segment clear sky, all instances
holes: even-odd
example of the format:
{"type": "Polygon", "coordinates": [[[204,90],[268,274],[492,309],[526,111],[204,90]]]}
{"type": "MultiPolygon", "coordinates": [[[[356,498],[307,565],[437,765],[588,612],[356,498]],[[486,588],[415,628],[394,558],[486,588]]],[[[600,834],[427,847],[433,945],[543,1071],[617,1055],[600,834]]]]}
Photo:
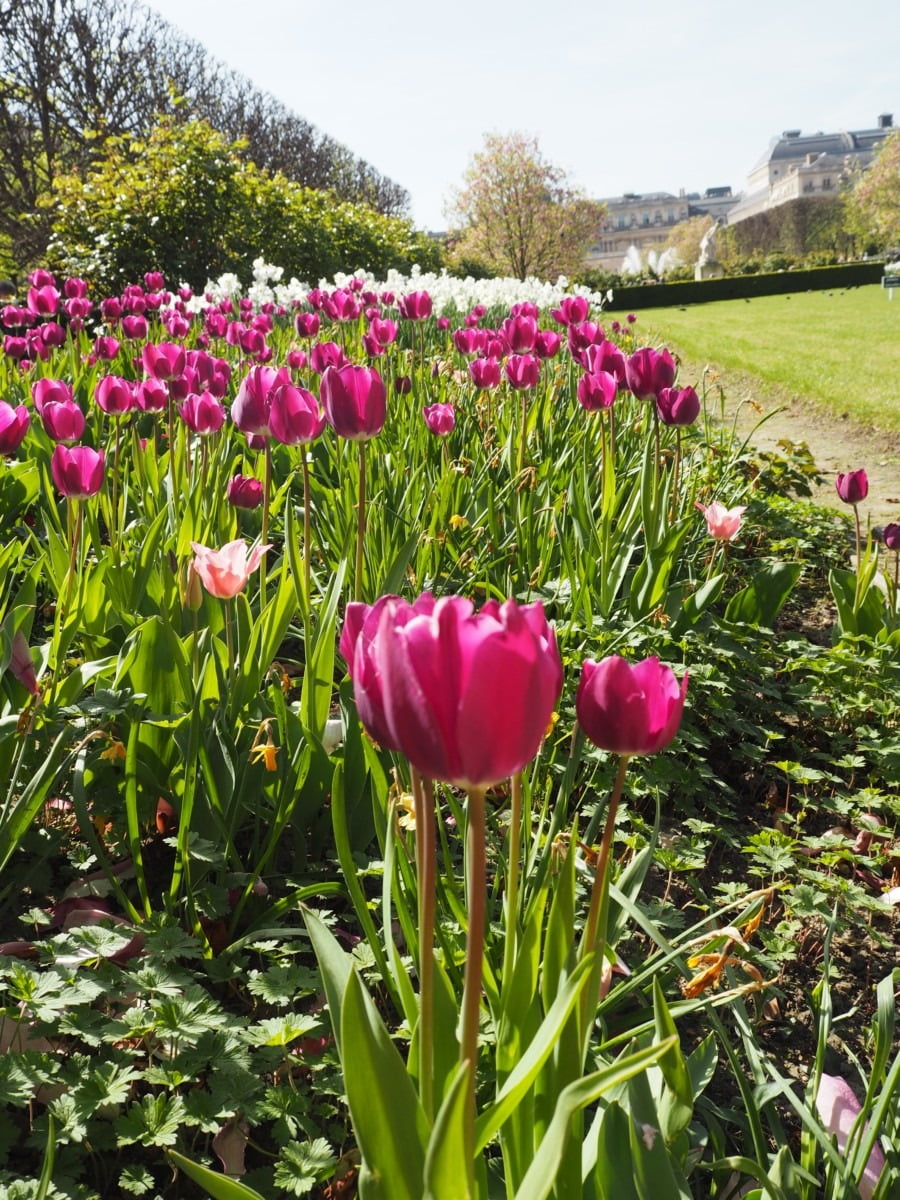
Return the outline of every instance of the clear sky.
{"type": "Polygon", "coordinates": [[[895,0],[742,0],[584,0],[581,4],[528,1],[456,0],[439,4],[418,0],[151,0],[152,7],[222,60],[403,186],[411,194],[413,219],[420,228],[446,229],[444,206],[486,133],[517,130],[537,136],[546,158],[567,171],[571,182],[598,198],[630,192],[688,191],[729,184],[737,193],[772,137],[794,127],[808,133],[873,128],[884,111],[900,126],[900,4],[895,0]]]}

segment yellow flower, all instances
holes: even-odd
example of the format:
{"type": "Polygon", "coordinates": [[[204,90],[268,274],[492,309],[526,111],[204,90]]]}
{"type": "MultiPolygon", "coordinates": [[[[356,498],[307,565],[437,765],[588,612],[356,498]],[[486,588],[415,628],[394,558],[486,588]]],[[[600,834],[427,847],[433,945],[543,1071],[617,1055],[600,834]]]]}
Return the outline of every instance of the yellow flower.
{"type": "Polygon", "coordinates": [[[453,514],[449,520],[449,524],[452,529],[457,530],[468,527],[469,523],[465,517],[459,514],[453,514]]]}
{"type": "Polygon", "coordinates": [[[126,760],[126,750],[124,744],[120,741],[114,738],[110,738],[110,742],[107,748],[100,753],[100,759],[113,763],[126,760]]]}
{"type": "Polygon", "coordinates": [[[271,719],[266,719],[260,725],[251,747],[249,757],[251,763],[263,762],[267,771],[272,772],[277,771],[276,756],[279,748],[274,742],[271,730],[271,719]],[[265,734],[265,741],[261,740],[265,734]]]}

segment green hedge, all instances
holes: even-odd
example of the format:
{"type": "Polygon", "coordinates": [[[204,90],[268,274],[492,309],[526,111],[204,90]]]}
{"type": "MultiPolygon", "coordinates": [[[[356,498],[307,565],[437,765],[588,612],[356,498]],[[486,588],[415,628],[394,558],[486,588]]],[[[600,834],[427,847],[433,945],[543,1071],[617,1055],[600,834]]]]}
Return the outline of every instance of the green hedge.
{"type": "Polygon", "coordinates": [[[717,301],[810,291],[848,288],[881,282],[884,266],[882,262],[871,261],[801,270],[684,282],[645,284],[614,288],[612,306],[616,311],[681,306],[717,301]]]}

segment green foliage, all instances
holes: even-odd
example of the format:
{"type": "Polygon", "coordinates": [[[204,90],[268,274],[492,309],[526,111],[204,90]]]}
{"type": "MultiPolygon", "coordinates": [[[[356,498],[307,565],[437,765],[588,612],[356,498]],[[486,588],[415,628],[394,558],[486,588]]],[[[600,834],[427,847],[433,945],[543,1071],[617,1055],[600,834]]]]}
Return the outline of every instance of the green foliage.
{"type": "MultiPolygon", "coordinates": [[[[800,256],[821,251],[841,257],[852,256],[856,250],[855,238],[847,230],[847,210],[844,196],[837,195],[827,198],[797,198],[723,228],[720,245],[720,260],[730,273],[741,260],[749,258],[765,259],[773,255],[800,256]]],[[[768,269],[780,269],[772,264],[768,269]]]]}
{"type": "Polygon", "coordinates": [[[894,130],[879,144],[872,164],[856,183],[850,196],[848,206],[852,217],[865,234],[880,248],[889,252],[900,249],[900,130],[894,130]]]}
{"type": "Polygon", "coordinates": [[[279,175],[269,175],[242,157],[240,144],[232,144],[204,121],[162,118],[146,138],[124,135],[104,141],[86,174],[58,178],[52,202],[53,236],[47,257],[59,272],[88,278],[95,288],[113,291],[138,278],[149,268],[160,270],[172,282],[187,281],[199,287],[209,278],[238,270],[263,253],[275,257],[289,274],[311,282],[340,271],[352,271],[364,264],[381,273],[393,268],[407,270],[416,262],[424,269],[434,269],[440,262],[439,246],[414,230],[406,219],[383,217],[373,209],[337,200],[332,194],[305,188],[279,175]]]}

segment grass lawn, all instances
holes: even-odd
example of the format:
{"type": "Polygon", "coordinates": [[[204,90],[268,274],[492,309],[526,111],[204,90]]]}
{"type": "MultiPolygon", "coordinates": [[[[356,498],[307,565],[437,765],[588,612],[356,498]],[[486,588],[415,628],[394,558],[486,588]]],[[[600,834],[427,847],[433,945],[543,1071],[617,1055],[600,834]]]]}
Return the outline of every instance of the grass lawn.
{"type": "Polygon", "coordinates": [[[710,303],[688,307],[641,310],[636,328],[639,342],[662,340],[693,365],[708,363],[723,371],[742,371],[766,384],[822,405],[837,415],[847,413],[858,423],[886,431],[900,433],[900,294],[891,301],[881,286],[874,285],[843,291],[813,292],[710,303]]]}

